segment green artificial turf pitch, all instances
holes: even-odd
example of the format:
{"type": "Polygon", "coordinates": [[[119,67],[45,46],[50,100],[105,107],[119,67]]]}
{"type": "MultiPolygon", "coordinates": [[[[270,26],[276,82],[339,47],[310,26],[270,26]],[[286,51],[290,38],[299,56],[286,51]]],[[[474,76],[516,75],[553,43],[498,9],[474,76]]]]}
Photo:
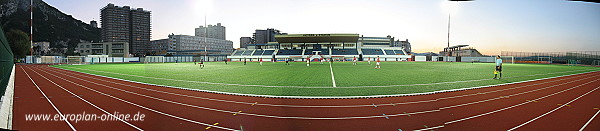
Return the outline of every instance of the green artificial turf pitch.
{"type": "Polygon", "coordinates": [[[356,65],[352,65],[352,62],[333,62],[331,66],[337,87],[333,87],[329,63],[320,64],[319,62],[312,62],[308,68],[305,62],[291,62],[289,66],[284,62],[264,62],[262,66],[257,62],[248,62],[246,66],[241,62],[230,62],[226,64],[222,62],[206,62],[203,69],[192,63],[153,63],[149,64],[133,63],[81,65],[52,65],[59,68],[93,74],[135,81],[154,84],[196,89],[235,93],[265,95],[292,96],[354,96],[385,95],[417,93],[491,85],[514,82],[587,72],[600,70],[600,68],[594,67],[533,64],[503,64],[503,79],[493,80],[494,63],[429,62],[382,62],[381,69],[374,69],[375,63],[360,62],[356,65]]]}

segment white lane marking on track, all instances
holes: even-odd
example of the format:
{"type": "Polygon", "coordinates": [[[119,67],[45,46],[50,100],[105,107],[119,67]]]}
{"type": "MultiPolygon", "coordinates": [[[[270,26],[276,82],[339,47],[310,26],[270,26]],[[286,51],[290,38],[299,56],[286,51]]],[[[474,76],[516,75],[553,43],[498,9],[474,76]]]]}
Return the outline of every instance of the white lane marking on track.
{"type": "Polygon", "coordinates": [[[333,87],[337,87],[336,84],[335,78],[334,75],[332,68],[332,66],[331,61],[329,64],[331,76],[332,82],[333,87]]]}
{"type": "MultiPolygon", "coordinates": [[[[156,90],[145,88],[135,86],[108,81],[90,77],[74,73],[67,72],[66,70],[58,68],[51,68],[50,71],[57,72],[58,69],[59,71],[84,77],[101,81],[132,87],[140,89],[152,91],[162,93],[186,97],[202,99],[216,101],[233,103],[244,104],[248,104],[250,105],[255,103],[248,102],[244,102],[224,100],[217,99],[186,95],[156,90]],[[57,69],[55,71],[51,69],[57,69]]],[[[545,84],[548,83],[564,80],[572,79],[576,78],[583,77],[590,74],[585,74],[587,75],[582,75],[568,78],[564,79],[560,79],[546,82],[520,86],[509,88],[498,90],[491,91],[480,93],[466,94],[466,95],[446,97],[442,98],[438,98],[439,100],[446,99],[450,99],[463,97],[477,95],[492,93],[515,89],[532,86],[545,84]]],[[[313,106],[309,105],[305,106],[301,105],[280,105],[260,103],[255,105],[273,106],[288,107],[364,107],[373,106],[371,105],[354,105],[334,106],[319,106],[317,105],[313,106]]],[[[410,104],[423,103],[437,101],[437,99],[435,100],[427,100],[411,102],[405,102],[386,104],[376,104],[379,106],[387,106],[399,104],[410,104]]],[[[72,77],[72,76],[67,75],[67,76],[72,77]]]]}
{"type": "MultiPolygon", "coordinates": [[[[75,78],[86,82],[87,82],[102,86],[121,91],[132,94],[137,95],[144,97],[174,104],[185,106],[202,109],[207,110],[216,111],[226,113],[236,113],[235,111],[231,111],[211,108],[199,106],[172,101],[154,97],[141,94],[121,89],[115,88],[114,87],[101,84],[78,78],[75,78]]],[[[240,114],[253,116],[268,117],[273,118],[294,119],[354,119],[371,118],[386,117],[384,116],[376,116],[344,117],[309,117],[287,116],[278,116],[268,115],[249,113],[237,113],[240,114]]],[[[525,92],[528,93],[549,88],[575,82],[587,79],[593,78],[594,77],[590,77],[583,79],[569,82],[561,84],[548,87],[542,88],[536,90],[525,92]]],[[[440,110],[431,110],[429,111],[416,112],[405,114],[400,114],[388,115],[390,116],[394,116],[419,114],[433,112],[437,112],[440,110]]],[[[455,106],[445,107],[439,108],[442,109],[451,108],[474,104],[472,103],[466,103],[468,104],[455,105],[455,106]]],[[[517,95],[525,94],[523,92],[518,94],[517,95]]],[[[484,100],[484,102],[487,101],[492,101],[490,100],[484,100]]],[[[482,103],[479,101],[477,102],[473,102],[476,103],[482,103]]],[[[491,100],[495,100],[497,99],[493,99],[491,100]]]]}
{"type": "Polygon", "coordinates": [[[596,79],[573,87],[557,92],[541,97],[535,99],[530,101],[528,101],[518,104],[500,109],[484,113],[468,117],[452,121],[446,122],[443,124],[446,125],[450,124],[467,120],[483,116],[495,113],[506,110],[523,105],[536,101],[549,97],[574,89],[590,83],[596,82],[596,81],[600,80],[600,79],[596,79]]]}
{"type": "MultiPolygon", "coordinates": [[[[227,130],[235,131],[235,129],[228,128],[200,122],[192,120],[191,120],[177,116],[162,112],[134,103],[111,95],[106,93],[95,90],[88,87],[71,81],[61,77],[46,72],[47,73],[56,77],[63,80],[68,82],[90,90],[99,94],[103,94],[103,95],[132,105],[148,110],[156,113],[174,118],[189,122],[212,127],[227,130]]],[[[39,71],[45,72],[44,69],[39,71]]]]}
{"type": "Polygon", "coordinates": [[[56,110],[58,114],[59,112],[60,117],[66,122],[73,131],[77,131],[76,130],[73,126],[65,117],[59,109],[55,106],[51,100],[49,100],[47,96],[40,88],[30,76],[24,69],[22,66],[20,66],[21,68],[32,82],[44,97],[52,106],[55,110],[55,112],[56,110]]]}
{"type": "MultiPolygon", "coordinates": [[[[218,85],[237,86],[262,87],[276,87],[297,88],[334,88],[332,87],[316,87],[294,86],[278,86],[256,85],[235,84],[227,83],[220,83],[210,82],[196,81],[182,80],[163,78],[152,77],[146,76],[142,76],[126,74],[112,72],[93,70],[74,67],[68,67],[64,66],[61,68],[71,68],[83,70],[87,70],[89,71],[106,73],[120,75],[138,77],[142,78],[146,78],[162,80],[178,81],[183,82],[197,83],[208,84],[218,85]]],[[[470,82],[481,81],[485,81],[494,80],[492,79],[479,79],[477,80],[453,81],[447,82],[432,83],[422,84],[418,84],[398,85],[376,86],[363,86],[341,87],[335,87],[338,88],[356,88],[375,87],[388,87],[409,86],[418,86],[429,85],[450,84],[457,83],[470,82]]],[[[555,74],[573,72],[581,71],[598,70],[596,69],[588,69],[584,70],[580,70],[568,71],[561,72],[545,73],[529,75],[522,76],[508,77],[504,77],[507,78],[514,78],[532,76],[542,75],[555,74]]]]}
{"type": "MultiPolygon", "coordinates": [[[[540,83],[533,84],[504,89],[491,91],[480,93],[469,94],[460,96],[454,96],[450,97],[440,98],[438,99],[445,99],[456,98],[475,95],[492,93],[495,92],[503,91],[520,88],[544,84],[558,81],[571,79],[574,78],[584,77],[586,75],[580,75],[582,76],[571,77],[573,78],[561,79],[540,83]]],[[[214,99],[209,98],[200,97],[184,95],[173,93],[160,91],[134,86],[123,84],[97,79],[95,80],[98,80],[107,82],[132,87],[147,90],[163,93],[181,96],[193,98],[195,98],[212,100],[214,99]]],[[[270,106],[276,106],[297,107],[363,107],[374,106],[372,105],[360,105],[338,106],[308,106],[286,105],[277,105],[265,104],[263,105],[270,106]]],[[[407,102],[398,103],[386,104],[376,104],[379,106],[385,105],[404,104],[409,104],[422,103],[436,101],[438,100],[423,100],[425,101],[407,102]]],[[[253,104],[255,103],[245,102],[231,101],[216,99],[215,98],[214,101],[218,101],[235,103],[246,104],[253,104]]],[[[570,81],[570,82],[559,84],[560,85],[571,83],[576,81],[570,81]]],[[[87,76],[80,75],[80,76],[87,77],[87,76]]],[[[88,77],[88,78],[95,79],[95,78],[88,77]]],[[[559,85],[555,85],[551,87],[558,86],[559,85]]],[[[578,81],[583,80],[581,79],[579,80],[575,80],[578,81]]],[[[63,70],[61,70],[65,72],[67,71],[63,70]]],[[[476,103],[480,103],[482,102],[478,102],[476,103]]],[[[50,70],[53,71],[55,70],[50,70]]],[[[68,76],[71,77],[73,76],[68,76]]],[[[475,103],[470,103],[473,104],[475,103]]]]}
{"type": "Polygon", "coordinates": [[[579,131],[583,131],[590,122],[600,113],[600,110],[599,110],[584,124],[585,125],[581,127],[579,131]]]}
{"type": "Polygon", "coordinates": [[[525,94],[542,90],[554,87],[563,85],[580,81],[588,79],[594,78],[596,77],[590,77],[582,79],[567,82],[559,84],[546,87],[542,88],[534,89],[536,90],[531,90],[514,94],[509,95],[501,97],[496,97],[489,99],[473,102],[457,105],[445,107],[439,108],[442,109],[447,109],[452,108],[469,105],[474,104],[481,103],[494,100],[503,99],[505,98],[503,97],[511,97],[520,95],[525,94]]]}
{"type": "MultiPolygon", "coordinates": [[[[185,106],[202,109],[220,112],[232,114],[230,113],[237,113],[237,111],[231,111],[211,108],[199,106],[172,101],[154,97],[137,93],[109,86],[93,82],[87,80],[79,79],[80,80],[94,84],[121,91],[127,93],[137,95],[144,97],[174,104],[185,106]]],[[[263,117],[273,118],[292,119],[318,119],[325,120],[346,119],[358,119],[371,118],[375,118],[386,117],[384,116],[379,115],[373,116],[366,116],[344,117],[308,117],[286,116],[276,116],[259,114],[247,113],[239,113],[237,114],[245,115],[263,117]]],[[[399,116],[410,115],[427,113],[434,112],[438,112],[441,110],[428,110],[430,111],[426,111],[407,113],[389,115],[386,116],[399,116]]],[[[65,79],[61,77],[51,74],[43,70],[40,71],[45,72],[56,77],[72,83],[83,87],[87,89],[88,89],[90,88],[84,86],[65,79]]],[[[106,94],[109,96],[111,95],[106,94]]]]}
{"type": "Polygon", "coordinates": [[[590,93],[600,88],[600,86],[597,87],[590,91],[584,94],[579,96],[572,100],[552,110],[545,113],[526,122],[512,128],[507,131],[511,131],[516,130],[516,129],[521,127],[534,121],[551,113],[577,100],[584,96],[585,96],[590,93]]]}
{"type": "Polygon", "coordinates": [[[487,115],[495,113],[509,109],[523,105],[546,98],[552,96],[577,88],[590,83],[598,81],[599,79],[598,79],[578,85],[561,91],[541,97],[531,100],[533,101],[528,101],[515,105],[508,107],[507,107],[489,112],[473,116],[452,121],[447,122],[444,124],[450,124],[454,123],[471,119],[487,115]]]}
{"type": "MultiPolygon", "coordinates": [[[[66,89],[60,85],[51,80],[34,70],[28,67],[27,68],[29,69],[40,76],[49,81],[55,85],[59,87],[63,90],[78,98],[83,101],[99,110],[120,121],[140,131],[144,129],[142,129],[128,122],[123,120],[120,118],[116,116],[115,116],[107,111],[88,101],[80,97],[80,95],[78,95],[66,89]]],[[[46,73],[48,73],[47,71],[46,73]]]]}
{"type": "Polygon", "coordinates": [[[427,131],[436,129],[446,127],[443,125],[439,126],[438,126],[421,129],[415,130],[413,131],[427,131]]]}

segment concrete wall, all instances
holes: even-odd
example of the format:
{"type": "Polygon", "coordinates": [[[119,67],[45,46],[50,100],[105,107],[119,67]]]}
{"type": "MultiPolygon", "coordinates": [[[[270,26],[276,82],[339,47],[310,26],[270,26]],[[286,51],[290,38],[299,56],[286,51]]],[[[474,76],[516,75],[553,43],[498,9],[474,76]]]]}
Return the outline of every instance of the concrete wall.
{"type": "Polygon", "coordinates": [[[15,67],[13,64],[12,72],[7,86],[4,94],[1,99],[0,114],[0,128],[5,129],[12,129],[12,121],[13,103],[14,89],[15,71],[15,67]]]}

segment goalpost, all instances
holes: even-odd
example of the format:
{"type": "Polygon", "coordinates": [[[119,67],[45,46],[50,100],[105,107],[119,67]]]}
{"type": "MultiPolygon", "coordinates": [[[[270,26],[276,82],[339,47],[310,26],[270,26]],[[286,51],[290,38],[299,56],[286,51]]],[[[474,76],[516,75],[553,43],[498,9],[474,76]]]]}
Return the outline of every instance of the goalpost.
{"type": "Polygon", "coordinates": [[[592,64],[590,65],[595,66],[600,66],[600,60],[593,60],[592,64]]]}
{"type": "Polygon", "coordinates": [[[552,57],[538,57],[538,62],[540,63],[551,64],[552,62],[552,57]]]}
{"type": "Polygon", "coordinates": [[[76,64],[74,65],[88,64],[85,61],[85,56],[67,56],[66,63],[69,64],[73,65],[76,64]]]}
{"type": "Polygon", "coordinates": [[[144,64],[155,63],[164,63],[165,61],[165,60],[164,56],[146,56],[144,60],[144,64]]]}
{"type": "Polygon", "coordinates": [[[501,58],[503,61],[503,63],[509,63],[514,64],[515,63],[514,56],[501,56],[501,58]]]}

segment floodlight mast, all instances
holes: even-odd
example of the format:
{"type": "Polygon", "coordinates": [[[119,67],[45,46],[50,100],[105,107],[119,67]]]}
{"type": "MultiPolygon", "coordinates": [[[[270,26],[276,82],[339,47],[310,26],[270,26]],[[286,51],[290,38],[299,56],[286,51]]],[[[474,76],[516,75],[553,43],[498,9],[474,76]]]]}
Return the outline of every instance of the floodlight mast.
{"type": "Polygon", "coordinates": [[[33,37],[32,33],[33,35],[33,0],[30,0],[30,48],[31,62],[33,63],[33,37]]]}
{"type": "Polygon", "coordinates": [[[208,34],[207,27],[208,29],[207,25],[207,21],[206,23],[207,19],[206,14],[205,12],[205,23],[204,21],[205,27],[205,32],[204,45],[205,43],[204,52],[205,54],[203,59],[202,62],[205,58],[206,60],[207,54],[207,45],[208,43],[207,42],[208,34]]]}
{"type": "Polygon", "coordinates": [[[446,53],[447,53],[446,55],[446,59],[444,60],[449,61],[448,59],[450,55],[449,41],[450,37],[450,25],[451,11],[449,11],[448,20],[448,27],[447,32],[448,30],[447,34],[448,32],[447,39],[447,44],[446,53]]]}

